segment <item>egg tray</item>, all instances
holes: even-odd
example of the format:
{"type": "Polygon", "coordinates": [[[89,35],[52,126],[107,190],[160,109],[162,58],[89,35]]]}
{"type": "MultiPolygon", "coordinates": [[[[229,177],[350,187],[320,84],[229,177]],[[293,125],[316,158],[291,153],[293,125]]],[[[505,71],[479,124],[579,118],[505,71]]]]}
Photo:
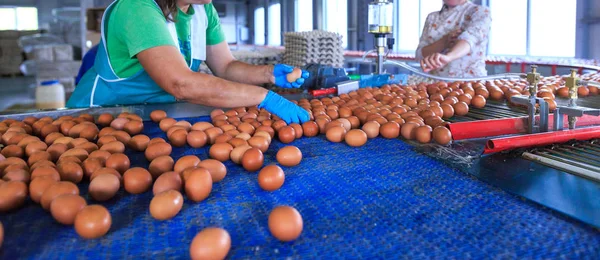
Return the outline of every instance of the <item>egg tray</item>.
{"type": "MultiPolygon", "coordinates": [[[[215,185],[208,199],[200,203],[185,202],[182,211],[170,221],[156,221],[149,215],[148,206],[152,196],[150,192],[132,196],[121,190],[113,200],[102,203],[112,214],[112,227],[106,236],[93,240],[81,239],[71,227],[57,224],[48,213],[30,201],[18,211],[0,215],[5,231],[5,238],[0,253],[0,259],[124,259],[128,258],[147,259],[188,258],[190,242],[196,233],[208,226],[224,227],[231,235],[232,247],[228,256],[232,259],[337,259],[360,258],[379,259],[402,258],[497,258],[597,258],[600,233],[589,226],[495,188],[447,166],[441,162],[416,152],[412,146],[398,139],[371,139],[364,147],[352,148],[342,143],[330,143],[322,136],[311,138],[302,138],[292,142],[303,151],[303,162],[292,168],[283,167],[287,177],[282,188],[274,192],[265,192],[258,187],[256,173],[249,173],[229,161],[225,163],[228,170],[226,178],[215,185]],[[304,231],[295,242],[281,243],[269,234],[267,222],[269,212],[277,205],[291,205],[298,209],[304,220],[304,231]]],[[[208,148],[194,149],[185,147],[172,149],[173,159],[192,154],[206,160],[208,148]]],[[[275,140],[265,155],[265,164],[275,163],[275,151],[287,145],[275,140]]],[[[127,150],[133,166],[147,167],[148,163],[142,153],[127,150]]],[[[144,135],[166,138],[154,122],[145,122],[144,135]]],[[[92,204],[85,185],[79,185],[83,196],[92,204]]],[[[209,118],[185,118],[192,123],[209,118]]]]}

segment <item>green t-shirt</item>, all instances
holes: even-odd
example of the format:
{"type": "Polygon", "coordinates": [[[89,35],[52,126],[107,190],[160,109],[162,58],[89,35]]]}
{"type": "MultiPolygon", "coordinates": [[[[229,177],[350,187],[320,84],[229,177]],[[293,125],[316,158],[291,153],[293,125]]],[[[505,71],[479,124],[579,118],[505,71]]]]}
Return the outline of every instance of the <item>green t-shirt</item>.
{"type": "MultiPolygon", "coordinates": [[[[116,74],[120,77],[130,77],[143,68],[136,56],[140,52],[154,47],[168,45],[176,46],[166,24],[166,19],[157,4],[152,0],[119,0],[113,7],[106,31],[107,48],[111,65],[116,74]]],[[[179,10],[175,25],[178,36],[180,51],[189,65],[191,61],[190,23],[195,10],[190,6],[187,13],[179,10]]],[[[222,30],[217,12],[212,4],[206,4],[205,7],[208,23],[206,34],[206,45],[215,45],[223,42],[225,38],[222,30]]]]}

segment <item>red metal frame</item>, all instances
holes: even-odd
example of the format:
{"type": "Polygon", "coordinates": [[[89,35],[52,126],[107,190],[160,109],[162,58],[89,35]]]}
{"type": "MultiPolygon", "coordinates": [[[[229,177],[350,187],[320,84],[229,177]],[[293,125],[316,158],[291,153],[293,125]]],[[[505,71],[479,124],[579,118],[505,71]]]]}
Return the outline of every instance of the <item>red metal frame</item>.
{"type": "Polygon", "coordinates": [[[600,127],[593,127],[591,128],[587,128],[552,132],[532,134],[504,138],[492,139],[487,142],[483,153],[487,154],[520,148],[524,148],[548,145],[558,143],[563,143],[572,140],[588,140],[596,138],[600,138],[600,127]]]}

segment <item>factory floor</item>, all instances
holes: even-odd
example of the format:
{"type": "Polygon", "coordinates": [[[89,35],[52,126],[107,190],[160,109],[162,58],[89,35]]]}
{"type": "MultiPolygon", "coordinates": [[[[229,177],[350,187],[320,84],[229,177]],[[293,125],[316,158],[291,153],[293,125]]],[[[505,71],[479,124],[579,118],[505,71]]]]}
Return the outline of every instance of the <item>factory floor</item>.
{"type": "Polygon", "coordinates": [[[0,111],[6,111],[10,109],[29,107],[35,103],[35,77],[24,77],[0,77],[0,111]]]}

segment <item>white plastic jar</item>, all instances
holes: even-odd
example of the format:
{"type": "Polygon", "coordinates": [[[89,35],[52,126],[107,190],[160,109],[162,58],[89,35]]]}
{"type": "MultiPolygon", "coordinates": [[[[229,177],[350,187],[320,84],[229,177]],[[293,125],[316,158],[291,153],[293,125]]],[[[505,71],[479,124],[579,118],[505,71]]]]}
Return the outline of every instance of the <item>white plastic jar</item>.
{"type": "Polygon", "coordinates": [[[44,81],[36,87],[36,92],[35,96],[36,102],[36,108],[41,109],[52,109],[61,108],[65,107],[65,93],[64,86],[56,80],[50,81],[44,81]]]}

